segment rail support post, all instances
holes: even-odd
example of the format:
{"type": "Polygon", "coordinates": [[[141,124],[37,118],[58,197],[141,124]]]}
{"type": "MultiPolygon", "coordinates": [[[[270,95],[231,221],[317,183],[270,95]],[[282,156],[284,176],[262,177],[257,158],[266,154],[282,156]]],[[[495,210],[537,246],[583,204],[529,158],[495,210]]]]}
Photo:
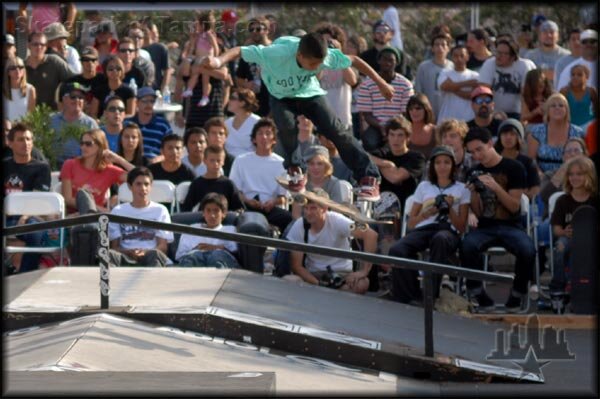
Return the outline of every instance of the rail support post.
{"type": "Polygon", "coordinates": [[[98,220],[98,226],[99,238],[98,253],[100,277],[99,283],[100,287],[100,295],[101,309],[109,309],[109,301],[110,287],[109,283],[110,267],[109,244],[108,230],[109,218],[105,215],[101,215],[98,220]]]}
{"type": "Polygon", "coordinates": [[[433,336],[433,309],[434,305],[433,288],[433,276],[431,272],[425,271],[423,277],[423,284],[424,316],[425,347],[425,356],[429,357],[433,357],[434,353],[433,336]]]}

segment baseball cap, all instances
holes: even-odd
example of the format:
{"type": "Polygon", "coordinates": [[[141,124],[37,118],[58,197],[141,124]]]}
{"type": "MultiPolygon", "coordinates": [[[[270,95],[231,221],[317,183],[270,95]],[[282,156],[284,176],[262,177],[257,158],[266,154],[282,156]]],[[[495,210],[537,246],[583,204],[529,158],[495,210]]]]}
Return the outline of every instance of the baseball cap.
{"type": "Polygon", "coordinates": [[[539,14],[532,16],[531,25],[534,27],[536,27],[548,19],[544,16],[545,15],[539,14]]]}
{"type": "Polygon", "coordinates": [[[446,145],[441,145],[433,148],[429,159],[432,160],[436,157],[440,155],[445,155],[449,156],[455,163],[455,156],[454,152],[452,148],[446,145]]]}
{"type": "Polygon", "coordinates": [[[580,33],[580,41],[582,41],[588,39],[598,40],[598,35],[597,31],[591,29],[587,29],[580,33]]]}
{"type": "Polygon", "coordinates": [[[61,38],[67,38],[71,35],[65,28],[63,24],[59,22],[55,22],[48,25],[44,30],[47,40],[49,41],[61,38]]]}
{"type": "Polygon", "coordinates": [[[95,48],[90,46],[87,46],[82,49],[80,56],[80,60],[89,59],[97,60],[99,56],[98,52],[95,48]]]}
{"type": "Polygon", "coordinates": [[[388,30],[393,30],[385,21],[381,20],[377,20],[374,24],[373,27],[373,31],[377,30],[379,28],[384,27],[390,29],[388,30]]]}
{"type": "Polygon", "coordinates": [[[493,98],[493,92],[489,87],[481,85],[482,86],[477,86],[471,93],[471,99],[473,99],[481,95],[487,95],[493,98]]]}
{"type": "Polygon", "coordinates": [[[523,126],[520,121],[517,120],[513,118],[508,118],[501,123],[498,129],[498,134],[500,134],[504,132],[509,130],[513,130],[517,132],[520,137],[521,140],[524,140],[524,130],[523,126]]]}
{"type": "Polygon", "coordinates": [[[140,88],[137,92],[137,99],[140,99],[146,96],[153,96],[154,98],[158,98],[157,97],[155,90],[148,86],[147,86],[140,88]]]}
{"type": "Polygon", "coordinates": [[[15,39],[13,35],[9,34],[5,34],[4,37],[4,44],[13,45],[15,45],[15,39]]]}
{"type": "Polygon", "coordinates": [[[94,29],[94,34],[96,35],[100,33],[112,32],[111,31],[111,26],[109,22],[103,22],[99,24],[98,24],[95,30],[94,29]]]}
{"type": "Polygon", "coordinates": [[[306,151],[303,156],[304,161],[307,162],[317,155],[321,155],[325,157],[327,159],[329,159],[329,151],[324,146],[318,145],[314,145],[309,147],[306,151]]]}
{"type": "Polygon", "coordinates": [[[74,91],[79,91],[83,93],[87,93],[90,89],[88,87],[83,85],[78,82],[68,82],[70,83],[66,83],[62,84],[59,92],[60,98],[61,98],[73,92],[74,91]]]}
{"type": "Polygon", "coordinates": [[[235,22],[239,20],[237,13],[233,10],[229,9],[224,11],[223,12],[221,16],[221,20],[227,22],[235,22]]]}
{"type": "Polygon", "coordinates": [[[549,20],[545,20],[547,21],[543,22],[540,28],[540,31],[547,31],[558,32],[559,28],[557,24],[553,21],[549,20]]]}

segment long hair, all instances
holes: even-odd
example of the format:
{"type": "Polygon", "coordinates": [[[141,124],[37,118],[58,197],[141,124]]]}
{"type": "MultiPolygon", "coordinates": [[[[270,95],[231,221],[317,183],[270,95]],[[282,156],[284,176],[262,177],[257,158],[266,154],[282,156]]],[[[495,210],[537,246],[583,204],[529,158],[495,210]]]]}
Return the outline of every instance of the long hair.
{"type": "Polygon", "coordinates": [[[116,55],[110,55],[110,56],[106,58],[102,64],[103,72],[107,79],[108,79],[107,68],[110,62],[111,63],[116,63],[121,69],[120,73],[119,74],[119,78],[122,82],[125,76],[125,69],[123,61],[116,55]]]}
{"type": "MultiPolygon", "coordinates": [[[[93,168],[97,171],[102,171],[107,167],[108,163],[105,159],[103,154],[104,150],[108,149],[108,143],[104,132],[100,129],[92,129],[87,131],[82,134],[81,139],[86,135],[90,136],[94,142],[98,145],[98,152],[94,160],[93,168]]],[[[79,162],[83,165],[84,161],[83,156],[79,156],[79,162]]]]}
{"type": "Polygon", "coordinates": [[[578,166],[585,173],[585,178],[584,189],[592,195],[597,195],[598,186],[597,181],[597,176],[594,164],[590,158],[582,156],[579,156],[572,159],[567,162],[566,171],[563,182],[563,188],[566,193],[571,194],[573,187],[570,182],[568,177],[571,170],[574,166],[578,166]]]}
{"type": "Polygon", "coordinates": [[[417,93],[410,97],[406,107],[405,116],[408,121],[413,122],[410,116],[409,110],[412,106],[417,105],[423,107],[425,111],[424,122],[427,126],[427,124],[435,123],[435,117],[433,111],[432,106],[427,96],[422,93],[417,93]]]}
{"type": "Polygon", "coordinates": [[[543,90],[542,95],[544,100],[548,99],[552,94],[553,91],[551,82],[546,78],[541,69],[535,69],[527,72],[523,89],[523,97],[526,101],[528,100],[532,100],[536,97],[540,84],[543,85],[543,90]]]}
{"type": "Polygon", "coordinates": [[[252,112],[256,112],[259,108],[259,103],[254,92],[251,90],[243,88],[237,88],[232,91],[238,94],[239,100],[245,103],[243,107],[245,111],[252,112]]]}
{"type": "Polygon", "coordinates": [[[558,93],[554,93],[546,100],[543,106],[544,115],[543,116],[543,120],[546,125],[549,121],[549,110],[552,103],[558,102],[563,103],[566,110],[565,122],[570,123],[570,110],[568,102],[566,98],[562,94],[558,93]]]}
{"type": "MultiPolygon", "coordinates": [[[[8,68],[14,66],[25,66],[24,61],[19,57],[9,57],[5,62],[4,72],[3,87],[2,91],[6,99],[12,102],[12,94],[9,75],[8,72],[8,68]]],[[[23,76],[19,84],[20,93],[22,97],[25,97],[27,93],[27,75],[26,68],[24,68],[23,76]]]]}
{"type": "MultiPolygon", "coordinates": [[[[438,183],[438,178],[437,173],[435,169],[435,160],[437,156],[432,159],[431,159],[429,163],[428,176],[428,180],[433,184],[437,185],[438,183]]],[[[453,185],[454,184],[456,180],[456,162],[454,158],[450,156],[450,158],[452,162],[452,166],[449,178],[453,185]]],[[[442,155],[437,155],[440,156],[444,156],[442,155]]]]}
{"type": "Polygon", "coordinates": [[[134,153],[133,159],[131,161],[132,164],[136,166],[143,166],[144,162],[143,143],[143,138],[142,133],[140,128],[137,124],[133,123],[127,123],[123,128],[119,134],[118,141],[118,145],[117,154],[121,156],[125,157],[124,150],[122,144],[122,140],[125,130],[135,131],[139,138],[137,147],[135,148],[134,153]]]}
{"type": "Polygon", "coordinates": [[[326,156],[319,154],[317,154],[311,158],[307,163],[311,161],[311,160],[315,158],[319,158],[325,165],[324,177],[330,177],[333,173],[334,168],[328,156],[326,156]]]}

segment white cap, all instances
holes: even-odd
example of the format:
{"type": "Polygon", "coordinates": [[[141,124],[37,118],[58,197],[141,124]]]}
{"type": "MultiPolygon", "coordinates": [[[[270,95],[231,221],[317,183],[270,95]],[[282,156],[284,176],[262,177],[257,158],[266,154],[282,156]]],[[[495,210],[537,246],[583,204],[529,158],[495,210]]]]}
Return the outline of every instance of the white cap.
{"type": "Polygon", "coordinates": [[[588,39],[593,39],[597,40],[598,39],[598,35],[597,31],[591,29],[587,29],[580,33],[580,41],[582,41],[588,39]]]}

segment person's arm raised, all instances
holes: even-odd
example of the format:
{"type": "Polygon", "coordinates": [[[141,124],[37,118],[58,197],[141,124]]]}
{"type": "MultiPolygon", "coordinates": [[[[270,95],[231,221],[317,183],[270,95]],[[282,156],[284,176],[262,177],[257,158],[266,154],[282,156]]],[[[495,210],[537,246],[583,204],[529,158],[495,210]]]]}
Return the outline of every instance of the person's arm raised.
{"type": "Polygon", "coordinates": [[[377,85],[382,95],[385,99],[389,101],[393,98],[394,92],[394,87],[389,84],[374,70],[363,60],[360,57],[351,55],[346,55],[352,62],[352,66],[356,68],[359,72],[371,78],[377,85]]]}
{"type": "Polygon", "coordinates": [[[218,69],[229,62],[235,60],[241,56],[241,47],[237,46],[230,49],[225,52],[217,57],[209,56],[205,58],[202,62],[202,66],[208,69],[218,69]]]}

